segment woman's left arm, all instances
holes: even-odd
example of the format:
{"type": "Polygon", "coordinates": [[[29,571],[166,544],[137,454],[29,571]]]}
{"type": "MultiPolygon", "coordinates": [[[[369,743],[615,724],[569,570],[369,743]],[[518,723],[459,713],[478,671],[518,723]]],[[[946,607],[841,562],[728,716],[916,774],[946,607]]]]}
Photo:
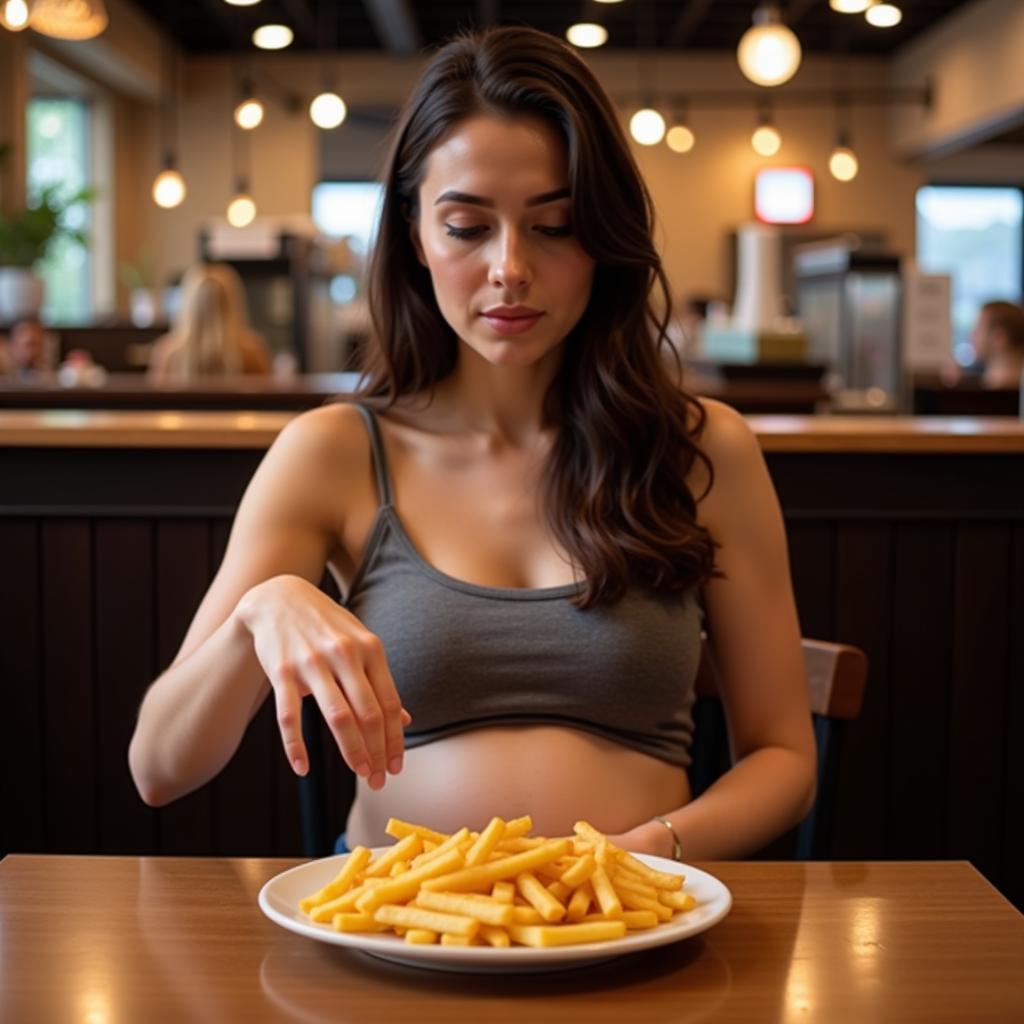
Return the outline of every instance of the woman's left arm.
{"type": "MultiPolygon", "coordinates": [[[[719,685],[729,729],[733,766],[698,798],[682,808],[667,808],[663,813],[679,834],[684,861],[747,857],[799,822],[808,813],[815,796],[816,752],[808,702],[800,631],[791,582],[785,529],[781,511],[757,438],[739,413],[719,402],[704,400],[708,418],[701,443],[714,468],[714,485],[698,509],[699,519],[719,545],[715,559],[724,576],[710,579],[704,589],[709,634],[719,670],[719,685]]],[[[673,838],[662,823],[652,820],[612,839],[623,847],[671,857],[673,838]]]]}

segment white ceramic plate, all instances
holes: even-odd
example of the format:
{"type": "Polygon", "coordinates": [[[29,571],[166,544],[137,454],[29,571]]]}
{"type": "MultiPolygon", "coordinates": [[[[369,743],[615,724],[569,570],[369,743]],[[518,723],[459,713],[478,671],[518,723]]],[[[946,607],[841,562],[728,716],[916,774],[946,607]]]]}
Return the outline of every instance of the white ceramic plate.
{"type": "MultiPolygon", "coordinates": [[[[684,891],[692,894],[698,903],[693,910],[675,915],[672,920],[653,929],[627,933],[622,939],[570,946],[539,949],[517,945],[505,949],[489,947],[448,947],[437,945],[413,945],[392,934],[335,932],[330,925],[311,922],[299,908],[299,900],[321,889],[337,875],[349,854],[341,854],[300,865],[269,879],[259,893],[259,906],[272,921],[295,933],[324,942],[348,947],[388,960],[429,969],[497,973],[554,970],[581,966],[676,942],[709,929],[728,914],[732,901],[731,893],[719,879],[696,868],[651,855],[635,854],[639,859],[657,870],[686,876],[684,891]]],[[[376,848],[375,855],[389,847],[376,848]]]]}

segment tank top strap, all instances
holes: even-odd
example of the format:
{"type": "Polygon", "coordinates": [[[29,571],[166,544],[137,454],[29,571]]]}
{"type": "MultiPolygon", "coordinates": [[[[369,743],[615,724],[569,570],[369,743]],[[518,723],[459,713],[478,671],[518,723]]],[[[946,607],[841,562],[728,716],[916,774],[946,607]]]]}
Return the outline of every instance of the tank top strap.
{"type": "Polygon", "coordinates": [[[369,407],[359,403],[355,403],[363,415],[367,425],[376,476],[378,490],[382,507],[391,507],[393,503],[392,489],[386,453],[376,415],[369,407]]]}

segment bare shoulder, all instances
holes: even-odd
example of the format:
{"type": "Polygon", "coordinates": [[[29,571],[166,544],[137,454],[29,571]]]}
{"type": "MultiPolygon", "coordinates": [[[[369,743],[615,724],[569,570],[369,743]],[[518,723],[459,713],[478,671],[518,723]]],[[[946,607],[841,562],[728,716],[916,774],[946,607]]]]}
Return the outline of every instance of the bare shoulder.
{"type": "Polygon", "coordinates": [[[711,477],[703,460],[696,460],[691,471],[689,483],[693,494],[701,502],[702,518],[722,503],[740,500],[747,487],[764,472],[764,461],[758,438],[742,414],[729,405],[713,399],[702,398],[698,401],[704,413],[704,423],[694,440],[711,464],[711,477]]]}

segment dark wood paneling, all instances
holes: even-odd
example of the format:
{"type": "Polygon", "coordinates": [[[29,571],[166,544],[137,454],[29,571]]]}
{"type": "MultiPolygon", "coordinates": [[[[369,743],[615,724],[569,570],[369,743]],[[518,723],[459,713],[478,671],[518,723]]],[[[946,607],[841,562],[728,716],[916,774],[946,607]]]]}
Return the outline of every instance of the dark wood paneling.
{"type": "Polygon", "coordinates": [[[790,562],[793,585],[803,636],[820,639],[832,639],[834,634],[834,596],[835,525],[830,523],[812,522],[787,523],[790,562]]]}
{"type": "Polygon", "coordinates": [[[954,634],[949,729],[949,857],[968,859],[990,879],[999,872],[1001,840],[999,824],[1003,798],[1004,734],[1010,593],[1011,537],[1008,525],[968,524],[959,526],[956,539],[956,569],[953,620],[954,634]]]}
{"type": "MultiPolygon", "coordinates": [[[[210,580],[211,569],[209,560],[210,546],[209,524],[204,520],[159,520],[155,527],[155,599],[157,610],[157,651],[158,673],[162,671],[173,661],[210,580]]],[[[158,811],[158,839],[160,852],[165,854],[196,855],[215,850],[215,783],[211,782],[158,811]]]]}
{"type": "Polygon", "coordinates": [[[43,691],[40,658],[41,648],[39,542],[39,524],[28,520],[0,520],[0,547],[3,569],[0,585],[0,726],[0,857],[9,852],[41,852],[47,847],[44,826],[44,768],[46,756],[46,732],[43,720],[43,691]]]}
{"type": "Polygon", "coordinates": [[[155,675],[154,619],[153,532],[150,522],[134,520],[100,520],[95,526],[97,712],[100,847],[105,853],[144,854],[154,850],[156,842],[156,813],[142,802],[128,771],[127,752],[143,694],[155,675]]]}
{"type": "Polygon", "coordinates": [[[51,849],[71,853],[93,853],[98,851],[95,689],[94,664],[94,601],[91,528],[88,521],[59,519],[44,522],[41,529],[42,561],[43,673],[47,735],[45,801],[47,838],[51,849]]]}
{"type": "Polygon", "coordinates": [[[890,701],[892,751],[897,752],[889,766],[886,855],[898,857],[942,858],[947,850],[949,694],[952,639],[954,527],[921,523],[899,525],[895,531],[892,599],[894,610],[890,701]]]}
{"type": "Polygon", "coordinates": [[[869,676],[860,718],[846,725],[837,791],[833,843],[846,857],[870,859],[884,848],[886,795],[893,762],[898,759],[889,745],[888,710],[891,681],[889,666],[892,579],[892,527],[883,523],[840,523],[837,533],[835,588],[836,614],[834,638],[862,648],[869,658],[869,676]]]}
{"type": "Polygon", "coordinates": [[[1006,679],[1004,737],[1004,799],[1001,811],[1002,859],[997,883],[1018,908],[1024,911],[1024,814],[1021,810],[1024,806],[1024,709],[1024,523],[1017,523],[1012,530],[1012,579],[1009,609],[1008,668],[1006,679]]]}

